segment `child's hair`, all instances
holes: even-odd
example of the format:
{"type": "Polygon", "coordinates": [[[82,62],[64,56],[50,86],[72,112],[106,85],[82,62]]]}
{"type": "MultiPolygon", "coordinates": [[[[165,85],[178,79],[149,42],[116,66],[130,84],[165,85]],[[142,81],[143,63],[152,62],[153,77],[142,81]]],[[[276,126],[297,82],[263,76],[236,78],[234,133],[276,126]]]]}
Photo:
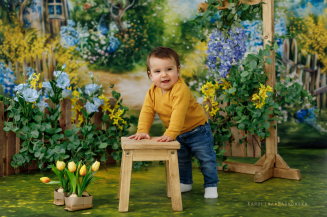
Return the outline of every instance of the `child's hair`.
{"type": "Polygon", "coordinates": [[[179,65],[180,67],[179,57],[177,53],[172,49],[168,47],[166,47],[160,46],[151,51],[147,58],[147,71],[148,77],[150,80],[150,76],[148,72],[150,71],[151,74],[150,65],[150,58],[153,57],[159,58],[162,59],[170,58],[171,60],[173,57],[176,63],[178,69],[179,65]]]}

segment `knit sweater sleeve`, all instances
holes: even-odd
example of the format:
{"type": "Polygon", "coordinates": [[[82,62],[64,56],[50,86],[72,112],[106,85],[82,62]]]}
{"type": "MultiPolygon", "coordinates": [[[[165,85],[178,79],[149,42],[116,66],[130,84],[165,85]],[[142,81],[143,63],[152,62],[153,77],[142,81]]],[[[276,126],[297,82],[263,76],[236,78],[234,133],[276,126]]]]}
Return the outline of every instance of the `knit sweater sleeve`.
{"type": "Polygon", "coordinates": [[[174,139],[175,140],[176,138],[180,133],[184,125],[185,118],[189,105],[191,92],[190,91],[186,85],[179,84],[173,89],[172,94],[173,98],[172,99],[172,112],[168,129],[166,130],[164,134],[174,139]]]}
{"type": "Polygon", "coordinates": [[[137,133],[145,133],[149,134],[149,131],[153,122],[155,114],[156,113],[154,109],[154,95],[152,87],[151,89],[149,89],[147,93],[141,110],[138,122],[138,128],[137,133]]]}

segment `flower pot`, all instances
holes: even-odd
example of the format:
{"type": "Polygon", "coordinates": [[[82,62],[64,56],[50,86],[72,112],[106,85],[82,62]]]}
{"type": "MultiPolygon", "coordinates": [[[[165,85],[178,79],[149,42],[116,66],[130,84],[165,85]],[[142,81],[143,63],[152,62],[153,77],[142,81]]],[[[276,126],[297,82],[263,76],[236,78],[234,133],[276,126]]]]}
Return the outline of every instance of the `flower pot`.
{"type": "Polygon", "coordinates": [[[92,208],[93,206],[92,202],[93,198],[93,196],[89,195],[91,196],[73,197],[69,197],[68,194],[65,198],[65,206],[66,204],[65,210],[72,211],[82,210],[92,208]]]}
{"type": "Polygon", "coordinates": [[[58,189],[55,189],[54,192],[54,200],[53,204],[57,205],[58,206],[65,205],[65,197],[68,196],[69,193],[68,192],[64,193],[57,192],[58,189]]]}

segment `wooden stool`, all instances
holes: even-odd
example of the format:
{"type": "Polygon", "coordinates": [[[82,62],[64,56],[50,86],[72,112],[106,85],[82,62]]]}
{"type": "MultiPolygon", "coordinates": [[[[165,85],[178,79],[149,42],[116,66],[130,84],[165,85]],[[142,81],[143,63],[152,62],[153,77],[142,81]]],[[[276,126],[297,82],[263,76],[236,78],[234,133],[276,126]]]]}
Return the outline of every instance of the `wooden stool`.
{"type": "Polygon", "coordinates": [[[182,204],[181,191],[180,186],[179,171],[177,153],[177,149],[180,149],[180,145],[178,141],[164,142],[157,142],[153,140],[160,137],[154,137],[153,136],[151,140],[147,139],[137,140],[132,139],[128,139],[128,137],[121,137],[121,143],[123,152],[122,157],[122,161],[120,173],[119,187],[118,191],[119,205],[119,212],[128,212],[129,203],[130,187],[132,167],[133,161],[165,161],[166,175],[166,183],[167,197],[170,198],[171,197],[173,211],[183,211],[182,204]]]}

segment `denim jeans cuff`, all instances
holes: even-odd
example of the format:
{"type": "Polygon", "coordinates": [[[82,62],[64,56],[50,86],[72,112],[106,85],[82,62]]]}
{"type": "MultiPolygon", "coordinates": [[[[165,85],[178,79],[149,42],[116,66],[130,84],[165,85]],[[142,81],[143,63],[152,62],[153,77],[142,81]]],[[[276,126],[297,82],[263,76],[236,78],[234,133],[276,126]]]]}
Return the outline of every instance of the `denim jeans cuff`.
{"type": "Polygon", "coordinates": [[[217,184],[210,184],[204,185],[204,188],[213,187],[217,187],[218,186],[218,182],[217,184]]]}
{"type": "Polygon", "coordinates": [[[185,184],[193,184],[193,181],[180,181],[180,183],[185,184]]]}

